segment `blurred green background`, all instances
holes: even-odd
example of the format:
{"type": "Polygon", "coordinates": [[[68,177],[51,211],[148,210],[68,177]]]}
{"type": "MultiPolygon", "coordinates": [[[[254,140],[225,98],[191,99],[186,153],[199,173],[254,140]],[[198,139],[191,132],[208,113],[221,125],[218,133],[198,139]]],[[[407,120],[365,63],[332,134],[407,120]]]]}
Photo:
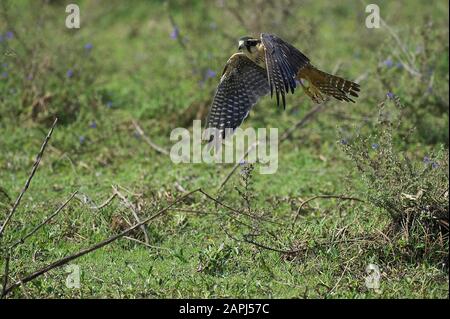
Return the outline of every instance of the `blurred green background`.
{"type": "MultiPolygon", "coordinates": [[[[420,202],[420,207],[448,201],[449,88],[448,1],[377,1],[382,20],[380,29],[366,29],[366,1],[314,1],[310,0],[252,1],[77,1],[81,12],[81,29],[65,28],[66,5],[74,1],[0,1],[0,221],[5,218],[28,175],[38,150],[55,116],[59,121],[31,187],[0,241],[2,249],[0,268],[4,269],[6,247],[24,236],[76,190],[85,203],[74,200],[57,218],[12,252],[9,280],[13,282],[36,269],[122,230],[134,221],[129,209],[117,199],[100,211],[89,209],[90,204],[104,202],[112,193],[111,185],[117,186],[138,209],[142,219],[189,190],[200,187],[229,204],[259,218],[233,217],[227,210],[199,196],[146,227],[152,249],[131,239],[144,240],[139,232],[75,261],[82,270],[81,289],[66,288],[64,268],[56,269],[13,291],[11,297],[130,297],[169,298],[192,297],[351,298],[448,298],[448,229],[438,248],[400,236],[382,244],[371,236],[388,237],[393,215],[384,199],[404,207],[398,193],[415,194],[421,189],[432,195],[420,202]],[[171,130],[177,127],[192,128],[192,120],[205,118],[225,62],[236,50],[238,37],[262,32],[275,33],[301,50],[321,69],[361,83],[361,94],[355,104],[344,104],[331,99],[309,124],[295,131],[279,148],[279,169],[274,175],[261,175],[246,166],[240,169],[219,192],[218,187],[230,170],[232,165],[173,164],[168,157],[149,147],[132,122],[136,121],[154,143],[169,150],[171,130]],[[381,294],[364,286],[367,263],[377,263],[381,269],[381,294]],[[306,198],[322,194],[355,196],[366,201],[316,200],[301,208],[306,198]],[[249,244],[248,237],[282,251],[306,248],[301,254],[285,254],[249,244]],[[415,169],[389,169],[397,166],[396,154],[415,169]],[[389,116],[393,125],[387,131],[379,116],[389,116]],[[345,241],[363,236],[369,236],[371,240],[345,241]],[[262,216],[280,224],[264,223],[262,216]]],[[[285,112],[267,97],[255,106],[243,127],[278,127],[281,135],[315,106],[301,91],[288,97],[285,112]]]]}

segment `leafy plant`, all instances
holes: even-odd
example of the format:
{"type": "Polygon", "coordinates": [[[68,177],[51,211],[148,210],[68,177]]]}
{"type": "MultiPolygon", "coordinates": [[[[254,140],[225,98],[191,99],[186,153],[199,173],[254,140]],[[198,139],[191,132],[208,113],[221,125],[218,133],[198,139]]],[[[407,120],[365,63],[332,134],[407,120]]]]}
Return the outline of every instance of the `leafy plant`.
{"type": "Polygon", "coordinates": [[[436,258],[441,261],[444,256],[448,261],[448,228],[449,214],[448,210],[449,168],[449,152],[443,146],[420,160],[414,155],[400,149],[399,145],[407,144],[412,131],[400,138],[399,129],[402,125],[402,116],[405,110],[398,97],[389,93],[385,100],[380,104],[379,117],[372,134],[358,132],[352,140],[342,138],[340,142],[343,150],[352,161],[361,174],[367,190],[366,194],[367,200],[375,206],[381,208],[389,213],[392,219],[388,233],[397,240],[404,253],[414,261],[425,256],[436,258]]]}

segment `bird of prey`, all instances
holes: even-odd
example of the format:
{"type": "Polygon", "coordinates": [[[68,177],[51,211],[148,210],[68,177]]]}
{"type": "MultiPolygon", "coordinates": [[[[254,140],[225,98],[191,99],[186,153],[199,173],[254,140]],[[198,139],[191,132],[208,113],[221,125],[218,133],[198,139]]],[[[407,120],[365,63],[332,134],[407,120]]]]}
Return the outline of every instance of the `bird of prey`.
{"type": "Polygon", "coordinates": [[[239,39],[238,52],[230,57],[225,66],[208,115],[206,128],[215,130],[223,139],[234,131],[244,121],[253,105],[262,97],[270,92],[272,98],[275,93],[278,106],[281,98],[284,109],[286,104],[285,97],[289,92],[293,93],[297,87],[301,86],[306,94],[316,103],[322,103],[328,95],[341,101],[354,102],[353,97],[357,97],[360,88],[358,84],[319,70],[311,64],[309,58],[293,46],[274,34],[261,33],[260,38],[244,37],[239,39]]]}

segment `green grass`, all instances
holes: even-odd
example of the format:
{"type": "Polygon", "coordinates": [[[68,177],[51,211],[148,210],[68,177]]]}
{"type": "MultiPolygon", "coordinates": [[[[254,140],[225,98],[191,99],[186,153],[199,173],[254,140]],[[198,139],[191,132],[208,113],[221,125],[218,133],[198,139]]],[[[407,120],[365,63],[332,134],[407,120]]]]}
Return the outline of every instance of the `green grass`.
{"type": "MultiPolygon", "coordinates": [[[[421,100],[429,82],[416,79],[404,69],[386,68],[383,62],[390,57],[395,61],[400,49],[386,29],[369,30],[364,27],[365,12],[361,2],[345,1],[334,4],[305,0],[294,6],[291,16],[281,23],[275,15],[258,27],[256,22],[243,26],[224,8],[198,0],[190,9],[187,1],[173,2],[170,6],[160,1],[136,2],[133,7],[119,1],[81,1],[82,28],[76,31],[64,29],[64,0],[37,10],[35,1],[18,1],[5,12],[15,24],[0,20],[0,35],[13,27],[17,35],[6,43],[16,54],[0,56],[0,62],[8,64],[8,76],[0,79],[0,187],[9,197],[0,195],[0,221],[4,219],[28,176],[39,148],[55,115],[61,118],[34,179],[0,242],[2,248],[19,239],[50,214],[76,190],[100,204],[112,194],[112,185],[119,185],[129,200],[141,206],[140,218],[144,219],[183,194],[177,188],[176,183],[188,190],[201,188],[234,208],[260,215],[281,225],[239,216],[241,222],[251,223],[259,234],[253,240],[281,250],[307,248],[295,255],[271,251],[239,240],[248,238],[250,230],[235,220],[228,210],[197,194],[146,227],[153,249],[127,239],[122,239],[72,262],[81,267],[81,289],[67,289],[65,268],[57,268],[13,291],[8,297],[30,298],[180,298],[184,297],[301,298],[448,298],[448,269],[427,259],[408,260],[399,255],[396,241],[387,243],[382,240],[343,242],[365,236],[379,238],[389,225],[391,216],[387,212],[366,202],[317,199],[303,209],[294,227],[292,221],[303,200],[321,194],[348,195],[364,199],[367,189],[353,163],[341,150],[339,132],[350,135],[356,130],[369,134],[374,129],[379,110],[377,106],[391,90],[406,104],[407,120],[399,137],[413,126],[418,128],[410,142],[397,144],[417,162],[441,145],[448,149],[448,41],[448,14],[448,1],[437,1],[433,7],[421,1],[380,1],[381,16],[400,36],[412,53],[424,46],[427,56],[417,53],[416,62],[422,72],[432,64],[434,78],[432,94],[421,100]],[[243,190],[241,167],[218,195],[216,189],[232,165],[174,164],[164,155],[157,153],[135,134],[132,120],[136,119],[154,143],[170,148],[169,132],[176,127],[189,127],[198,109],[209,104],[224,63],[235,50],[235,38],[260,31],[273,32],[285,37],[308,55],[318,67],[330,72],[339,64],[339,74],[350,79],[362,76],[362,93],[356,104],[348,105],[331,101],[318,117],[279,146],[279,169],[274,175],[258,175],[258,165],[251,176],[252,207],[248,209],[236,189],[243,190]],[[371,262],[381,268],[381,294],[365,288],[366,267],[371,262]],[[172,30],[169,13],[178,25],[182,36],[187,38],[186,49],[169,36],[172,30]],[[30,68],[20,69],[20,60],[39,69],[32,81],[24,81],[30,68]],[[46,94],[52,95],[33,119],[32,105],[46,94]],[[421,30],[426,30],[427,18],[434,22],[428,38],[421,37],[421,30]],[[28,54],[19,41],[37,50],[33,57],[28,54]],[[215,78],[204,80],[208,68],[218,73],[215,78]],[[92,42],[93,49],[86,53],[83,46],[92,42]],[[76,70],[72,78],[65,77],[68,69],[76,70]],[[45,17],[45,23],[38,28],[39,16],[45,17]]],[[[27,241],[12,251],[9,281],[13,282],[39,268],[117,233],[116,221],[134,221],[129,209],[117,199],[102,210],[94,210],[74,199],[61,214],[27,241]]],[[[267,97],[254,108],[244,127],[278,127],[281,134],[304,116],[314,105],[301,92],[287,98],[288,107],[284,113],[267,97]]],[[[257,11],[249,4],[242,13],[268,15],[266,9],[257,11]]],[[[130,236],[143,241],[142,233],[137,231],[130,236]]],[[[5,266],[3,249],[0,270],[5,266]]]]}

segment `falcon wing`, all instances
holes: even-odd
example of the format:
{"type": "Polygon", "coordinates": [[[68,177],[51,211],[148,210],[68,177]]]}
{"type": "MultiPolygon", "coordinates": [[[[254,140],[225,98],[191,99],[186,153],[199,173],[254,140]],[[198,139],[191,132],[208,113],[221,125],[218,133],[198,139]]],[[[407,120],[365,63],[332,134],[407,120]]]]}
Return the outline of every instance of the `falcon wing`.
{"type": "Polygon", "coordinates": [[[247,116],[252,106],[258,101],[260,97],[267,95],[269,91],[269,85],[265,69],[257,65],[241,53],[235,53],[228,61],[225,67],[210,109],[207,121],[207,129],[215,129],[219,131],[222,138],[225,138],[228,134],[233,132],[243,121],[247,116]]]}
{"type": "Polygon", "coordinates": [[[299,70],[309,64],[309,60],[306,56],[293,46],[274,35],[262,33],[260,38],[265,49],[265,56],[267,71],[267,76],[269,80],[271,96],[273,96],[274,88],[277,100],[277,105],[279,105],[279,97],[282,97],[283,106],[285,107],[285,94],[289,92],[294,93],[297,84],[296,83],[295,78],[299,70]]]}

